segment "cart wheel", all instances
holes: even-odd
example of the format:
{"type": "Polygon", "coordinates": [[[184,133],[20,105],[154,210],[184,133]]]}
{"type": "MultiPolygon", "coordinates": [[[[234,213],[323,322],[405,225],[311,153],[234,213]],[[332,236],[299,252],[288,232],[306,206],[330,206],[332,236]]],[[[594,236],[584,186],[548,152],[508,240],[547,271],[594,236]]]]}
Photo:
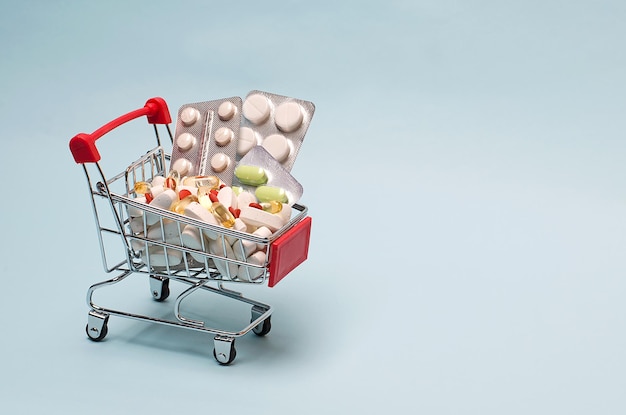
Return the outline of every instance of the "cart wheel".
{"type": "MultiPolygon", "coordinates": [[[[271,328],[271,316],[268,317],[268,318],[261,323],[256,326],[252,329],[255,334],[259,336],[264,336],[268,334],[270,332],[271,328]]],[[[251,322],[255,320],[253,319],[252,318],[251,322]]]]}
{"type": "Polygon", "coordinates": [[[236,352],[234,338],[228,338],[216,336],[214,341],[215,346],[213,350],[213,355],[216,360],[219,364],[224,366],[229,365],[233,362],[236,356],[236,352]]]}
{"type": "Polygon", "coordinates": [[[89,339],[95,342],[99,342],[104,339],[108,332],[108,327],[106,323],[105,322],[99,331],[97,328],[93,327],[90,330],[89,324],[86,325],[86,333],[89,339]]]}
{"type": "Polygon", "coordinates": [[[169,278],[161,278],[153,276],[150,276],[150,286],[152,295],[154,300],[158,302],[164,301],[168,298],[170,294],[169,283],[169,278]]]}

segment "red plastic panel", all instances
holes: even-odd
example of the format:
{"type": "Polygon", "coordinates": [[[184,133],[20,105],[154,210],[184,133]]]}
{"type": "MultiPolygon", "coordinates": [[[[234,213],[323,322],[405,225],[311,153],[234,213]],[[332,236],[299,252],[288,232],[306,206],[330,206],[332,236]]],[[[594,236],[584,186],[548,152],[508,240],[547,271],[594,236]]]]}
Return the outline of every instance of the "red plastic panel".
{"type": "Polygon", "coordinates": [[[290,272],[307,259],[308,253],[312,220],[310,216],[305,218],[271,244],[271,261],[269,265],[269,270],[270,274],[268,284],[269,287],[273,287],[290,272]]]}

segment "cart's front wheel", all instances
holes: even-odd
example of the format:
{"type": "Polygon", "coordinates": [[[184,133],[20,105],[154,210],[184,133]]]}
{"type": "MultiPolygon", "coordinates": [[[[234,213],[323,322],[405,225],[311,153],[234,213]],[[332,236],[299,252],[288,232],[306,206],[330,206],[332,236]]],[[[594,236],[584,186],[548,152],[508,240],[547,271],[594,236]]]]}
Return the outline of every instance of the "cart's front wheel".
{"type": "Polygon", "coordinates": [[[236,356],[235,342],[234,338],[225,337],[221,336],[215,336],[214,343],[213,355],[217,362],[221,365],[230,365],[234,360],[236,356]]]}
{"type": "Polygon", "coordinates": [[[89,339],[95,342],[98,342],[104,339],[108,332],[108,328],[106,323],[104,324],[103,324],[101,328],[94,327],[90,327],[89,323],[86,326],[86,332],[89,339]]]}

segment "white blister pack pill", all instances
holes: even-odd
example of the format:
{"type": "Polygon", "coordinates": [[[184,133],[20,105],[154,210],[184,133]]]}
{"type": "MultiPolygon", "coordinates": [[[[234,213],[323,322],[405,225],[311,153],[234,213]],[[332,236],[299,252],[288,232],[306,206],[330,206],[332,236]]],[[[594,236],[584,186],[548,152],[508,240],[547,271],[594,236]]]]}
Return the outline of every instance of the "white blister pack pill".
{"type": "Polygon", "coordinates": [[[302,100],[257,90],[249,92],[242,104],[242,112],[240,138],[237,150],[238,159],[243,157],[254,147],[258,145],[263,146],[288,172],[292,168],[316,108],[312,102],[302,100]]]}
{"type": "Polygon", "coordinates": [[[237,146],[241,121],[241,114],[242,100],[238,96],[215,100],[188,104],[184,105],[179,109],[171,161],[170,170],[177,170],[180,177],[200,175],[215,175],[225,183],[229,184],[232,177],[237,151],[237,146]]]}

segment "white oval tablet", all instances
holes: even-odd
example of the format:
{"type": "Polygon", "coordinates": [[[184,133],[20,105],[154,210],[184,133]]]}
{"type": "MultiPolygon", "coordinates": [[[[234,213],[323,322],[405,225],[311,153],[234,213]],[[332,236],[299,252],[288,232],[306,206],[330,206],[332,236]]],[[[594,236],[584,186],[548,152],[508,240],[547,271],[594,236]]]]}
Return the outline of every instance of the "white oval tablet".
{"type": "MultiPolygon", "coordinates": [[[[142,217],[143,215],[143,209],[128,205],[127,207],[128,213],[128,215],[132,218],[142,217]]],[[[147,203],[145,196],[141,195],[143,196],[138,196],[132,200],[141,203],[147,203]]]]}
{"type": "Polygon", "coordinates": [[[280,216],[252,207],[242,207],[241,212],[239,218],[243,221],[249,226],[260,227],[265,226],[271,230],[271,231],[275,231],[282,227],[283,223],[282,219],[280,216]]]}
{"type": "Polygon", "coordinates": [[[187,127],[192,125],[196,123],[200,117],[200,114],[198,110],[192,107],[186,107],[181,111],[180,116],[181,122],[187,127]]]}
{"type": "MultiPolygon", "coordinates": [[[[183,246],[200,251],[208,250],[208,242],[202,238],[201,234],[200,229],[194,226],[190,225],[186,225],[181,235],[183,246]]],[[[193,258],[197,261],[203,263],[207,258],[199,254],[195,253],[190,253],[193,258]]]]}
{"type": "MultiPolygon", "coordinates": [[[[153,246],[155,245],[149,247],[148,251],[149,255],[149,261],[151,266],[161,267],[168,266],[175,266],[181,263],[183,254],[179,249],[165,248],[161,246],[153,246]]],[[[148,260],[144,252],[143,258],[145,263],[148,264],[148,260]]]]}
{"type": "Polygon", "coordinates": [[[263,141],[262,145],[276,160],[280,162],[284,162],[288,157],[290,153],[290,148],[288,140],[284,136],[280,134],[273,134],[266,137],[263,141]]]}
{"type": "Polygon", "coordinates": [[[302,124],[304,116],[301,105],[293,101],[288,101],[279,105],[276,109],[274,118],[276,126],[282,131],[288,133],[297,130],[302,124]]]}
{"type": "Polygon", "coordinates": [[[167,219],[163,219],[163,222],[160,221],[153,225],[149,227],[147,234],[148,239],[167,241],[176,241],[176,244],[180,244],[180,240],[179,233],[180,229],[178,225],[178,222],[167,219]]]}
{"type": "MultiPolygon", "coordinates": [[[[200,203],[196,202],[191,202],[185,207],[184,212],[185,215],[197,220],[205,222],[212,225],[219,226],[217,220],[213,214],[203,207],[200,203]]],[[[207,237],[213,240],[217,238],[218,236],[216,232],[204,229],[203,232],[207,237]]]]}
{"type": "Polygon", "coordinates": [[[193,135],[189,133],[183,133],[176,139],[176,144],[180,150],[184,151],[188,151],[190,149],[195,145],[196,141],[196,137],[193,135]]]}
{"type": "Polygon", "coordinates": [[[222,172],[223,171],[227,168],[230,163],[230,158],[225,154],[220,152],[216,154],[212,157],[210,162],[212,170],[218,173],[222,172]]]}
{"type": "Polygon", "coordinates": [[[217,195],[218,201],[224,205],[227,209],[231,207],[235,209],[237,208],[237,202],[238,198],[237,197],[230,186],[225,186],[218,191],[217,195]]]}
{"type": "Polygon", "coordinates": [[[237,106],[233,103],[229,101],[226,101],[221,104],[220,105],[218,109],[218,114],[219,118],[223,121],[227,121],[231,119],[236,115],[237,111],[237,106]]]}
{"type": "MultiPolygon", "coordinates": [[[[233,251],[230,245],[222,238],[209,241],[209,251],[211,254],[230,259],[236,259],[233,251]]],[[[238,265],[223,259],[212,258],[219,272],[224,278],[235,279],[238,271],[238,265]]]]}
{"type": "Polygon", "coordinates": [[[131,231],[135,234],[142,234],[144,231],[144,222],[142,217],[133,217],[129,220],[129,224],[131,231]]]}
{"type": "Polygon", "coordinates": [[[151,193],[153,197],[155,197],[159,195],[161,193],[168,188],[164,187],[161,183],[161,185],[155,185],[151,187],[151,193]]]}
{"type": "Polygon", "coordinates": [[[182,177],[186,175],[190,172],[193,167],[191,161],[185,158],[180,158],[175,161],[171,167],[172,170],[176,170],[179,174],[182,177]]]}
{"type": "Polygon", "coordinates": [[[237,204],[239,208],[244,207],[246,207],[250,205],[250,203],[257,203],[257,200],[255,195],[251,192],[247,191],[242,191],[237,197],[237,204]]]}
{"type": "Polygon", "coordinates": [[[237,144],[237,151],[238,155],[243,156],[249,152],[253,147],[259,144],[259,141],[257,133],[249,127],[241,127],[239,133],[237,144]]]}
{"type": "Polygon", "coordinates": [[[266,121],[270,114],[270,104],[268,99],[264,95],[258,94],[250,94],[246,99],[243,104],[242,108],[242,112],[245,118],[254,124],[258,125],[266,121]]]}
{"type": "MultiPolygon", "coordinates": [[[[237,218],[236,218],[233,226],[232,229],[241,232],[246,232],[247,230],[247,225],[241,219],[237,218]]],[[[233,236],[226,236],[228,243],[232,246],[234,251],[234,246],[236,242],[241,240],[237,237],[233,236]]]]}
{"type": "MultiPolygon", "coordinates": [[[[264,273],[265,269],[241,265],[238,269],[237,277],[242,280],[250,282],[260,277],[264,273]]],[[[266,253],[262,251],[257,251],[246,259],[246,262],[253,265],[261,266],[265,266],[266,257],[266,253]]]]}
{"type": "Polygon", "coordinates": [[[232,140],[234,137],[234,131],[227,127],[222,127],[217,130],[216,131],[214,137],[215,141],[218,146],[225,146],[229,144],[232,140]]]}
{"type": "Polygon", "coordinates": [[[162,186],[165,182],[166,178],[164,176],[160,175],[156,176],[155,175],[151,181],[151,186],[162,186]]]}
{"type": "MultiPolygon", "coordinates": [[[[262,226],[253,232],[253,235],[258,236],[262,238],[267,238],[271,236],[272,232],[270,229],[265,226],[262,226]]],[[[262,250],[267,247],[267,244],[262,243],[258,243],[257,242],[256,247],[258,250],[262,250]]]]}
{"type": "Polygon", "coordinates": [[[159,208],[167,210],[171,207],[172,203],[177,200],[177,195],[175,191],[166,187],[164,190],[154,197],[154,198],[150,203],[151,206],[159,207],[159,208]]]}

